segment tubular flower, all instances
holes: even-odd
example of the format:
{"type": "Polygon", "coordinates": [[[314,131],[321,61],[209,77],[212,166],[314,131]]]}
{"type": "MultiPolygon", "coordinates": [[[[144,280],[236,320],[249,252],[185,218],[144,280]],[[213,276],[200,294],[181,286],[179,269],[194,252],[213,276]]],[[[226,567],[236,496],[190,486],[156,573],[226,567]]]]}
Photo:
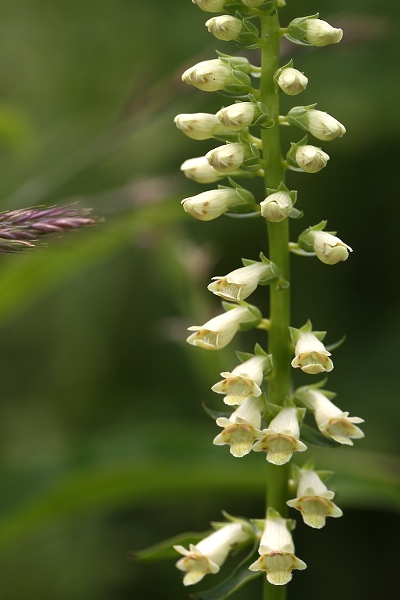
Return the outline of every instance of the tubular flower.
{"type": "Polygon", "coordinates": [[[262,430],[258,441],[253,445],[253,450],[257,452],[263,451],[267,453],[266,460],[274,465],[281,465],[287,463],[291,458],[294,452],[302,452],[307,449],[306,445],[298,439],[300,433],[296,407],[285,407],[280,411],[276,417],[272,419],[267,429],[262,430]]]}
{"type": "Polygon", "coordinates": [[[191,544],[189,551],[180,545],[174,546],[174,549],[184,556],[176,564],[177,568],[185,573],[183,584],[187,586],[195,584],[202,580],[205,575],[209,573],[215,574],[220,570],[220,566],[224,563],[229,553],[237,544],[245,541],[249,538],[248,534],[244,532],[241,524],[237,522],[230,523],[218,529],[195,545],[191,544]]]}
{"type": "Polygon", "coordinates": [[[297,150],[295,155],[295,159],[299,167],[304,171],[308,173],[314,173],[318,172],[326,166],[330,156],[319,148],[311,145],[301,145],[297,150]]]}
{"type": "MultiPolygon", "coordinates": [[[[182,204],[185,211],[195,218],[204,221],[209,221],[217,218],[226,212],[233,205],[243,203],[236,189],[230,188],[223,188],[215,190],[210,190],[182,200],[182,204]]],[[[247,192],[249,199],[254,197],[248,192],[247,192]]]]}
{"type": "Polygon", "coordinates": [[[246,266],[242,267],[231,272],[224,277],[213,277],[213,282],[208,285],[208,290],[221,297],[227,300],[241,301],[247,298],[257,287],[260,282],[263,283],[274,281],[278,275],[278,271],[276,266],[265,258],[260,262],[255,262],[246,266]]]}
{"type": "Polygon", "coordinates": [[[222,372],[221,376],[225,378],[210,388],[215,392],[221,394],[225,394],[224,401],[226,405],[238,405],[242,403],[244,399],[251,396],[258,397],[262,393],[260,387],[264,377],[264,372],[270,363],[269,358],[261,355],[259,356],[254,356],[234,368],[232,372],[222,372]]]}
{"type": "Polygon", "coordinates": [[[287,505],[300,511],[305,523],[313,528],[320,529],[325,525],[326,517],[340,517],[343,513],[332,501],[335,492],[329,491],[316,472],[311,469],[300,469],[299,479],[296,498],[288,501],[287,505]]]}
{"type": "Polygon", "coordinates": [[[364,423],[364,420],[358,417],[349,417],[349,412],[344,412],[327,398],[322,391],[308,388],[305,393],[298,396],[304,404],[313,411],[315,420],[318,427],[321,432],[328,437],[341,444],[348,445],[353,445],[353,439],[360,439],[364,437],[364,433],[356,424],[364,423]]]}
{"type": "Polygon", "coordinates": [[[295,556],[293,540],[287,525],[287,521],[280,516],[277,512],[270,508],[265,523],[265,527],[261,539],[259,550],[260,558],[248,567],[252,571],[265,571],[268,581],[274,585],[286,585],[292,578],[292,570],[296,569],[301,570],[306,569],[306,564],[295,556]]]}
{"type": "Polygon", "coordinates": [[[180,114],[175,117],[174,121],[177,127],[189,138],[197,140],[204,140],[209,139],[215,136],[231,134],[231,131],[221,124],[216,115],[208,113],[190,113],[188,114],[180,114]]]}
{"type": "Polygon", "coordinates": [[[352,253],[352,248],[346,244],[336,236],[324,231],[310,231],[308,235],[312,241],[314,250],[316,255],[323,263],[332,265],[347,260],[350,251],[352,253]]]}
{"type": "Polygon", "coordinates": [[[260,399],[252,397],[247,397],[239,407],[232,414],[229,418],[219,417],[216,421],[217,425],[225,429],[213,439],[213,445],[229,445],[231,454],[235,457],[242,457],[250,453],[254,441],[260,433],[261,417],[261,412],[264,408],[263,403],[260,399]]]}
{"type": "Polygon", "coordinates": [[[250,311],[248,307],[236,307],[211,319],[202,326],[194,326],[188,327],[189,331],[195,331],[187,339],[187,343],[209,350],[217,350],[222,348],[229,344],[239,329],[242,324],[256,322],[255,314],[250,311]]]}
{"type": "Polygon", "coordinates": [[[260,112],[252,102],[239,102],[221,109],[216,114],[218,121],[231,131],[240,131],[250,126],[253,122],[255,118],[259,117],[260,112]]]}
{"type": "MultiPolygon", "coordinates": [[[[218,58],[213,60],[202,61],[191,67],[184,72],[181,79],[186,83],[206,92],[212,92],[222,90],[231,85],[237,85],[238,82],[234,75],[233,69],[238,67],[244,76],[244,71],[249,72],[250,66],[246,58],[237,58],[235,66],[231,66],[218,58]]],[[[248,86],[250,89],[251,81],[248,77],[248,86]]]]}
{"type": "Polygon", "coordinates": [[[295,357],[291,363],[292,367],[297,368],[301,368],[301,370],[309,374],[316,374],[324,372],[324,371],[329,372],[333,369],[333,363],[329,357],[331,354],[326,349],[323,343],[311,332],[305,332],[300,330],[299,333],[298,339],[295,346],[295,357]]]}

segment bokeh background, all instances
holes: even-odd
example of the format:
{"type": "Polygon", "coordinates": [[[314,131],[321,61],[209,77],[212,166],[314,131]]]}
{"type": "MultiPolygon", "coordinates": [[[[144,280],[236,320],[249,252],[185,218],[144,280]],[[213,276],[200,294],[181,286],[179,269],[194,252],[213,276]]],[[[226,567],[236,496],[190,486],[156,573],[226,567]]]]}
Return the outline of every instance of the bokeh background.
{"type": "MultiPolygon", "coordinates": [[[[7,600],[127,600],[189,597],[172,562],[138,565],[129,554],[183,531],[205,531],[223,508],[231,514],[263,517],[265,462],[260,454],[236,462],[226,449],[211,446],[217,429],[201,408],[203,401],[216,409],[222,406],[209,390],[220,372],[236,365],[233,349],[210,354],[185,345],[186,326],[203,322],[220,311],[220,303],[205,290],[211,276],[237,268],[241,257],[256,258],[267,246],[262,222],[223,218],[211,223],[194,222],[180,207],[180,199],[202,189],[179,174],[180,162],[209,150],[213,142],[195,142],[184,137],[173,125],[173,116],[181,112],[217,111],[222,98],[186,88],[180,81],[180,72],[197,61],[214,57],[213,50],[237,51],[210,37],[203,24],[208,17],[188,0],[81,0],[2,0],[0,4],[0,209],[78,201],[106,219],[94,229],[71,234],[31,253],[0,256],[0,565],[1,597],[7,600]]],[[[319,468],[336,470],[331,485],[345,514],[316,533],[297,523],[296,551],[309,566],[290,583],[290,597],[315,599],[396,597],[399,526],[398,432],[400,416],[398,350],[400,336],[398,227],[400,214],[397,186],[400,126],[400,96],[398,26],[400,10],[397,0],[288,1],[281,22],[319,11],[321,17],[346,30],[341,45],[318,49],[285,46],[283,52],[310,78],[299,104],[315,103],[347,125],[345,138],[325,145],[332,162],[317,176],[289,174],[289,186],[299,188],[299,205],[307,216],[293,227],[293,235],[324,218],[355,251],[349,261],[332,268],[310,259],[293,258],[293,326],[300,326],[310,317],[316,329],[327,329],[330,344],[346,333],[346,343],[335,352],[335,368],[327,386],[338,393],[338,405],[365,420],[366,437],[353,449],[311,450],[319,468]]],[[[242,350],[249,351],[262,336],[250,333],[238,338],[242,350]]],[[[238,599],[259,597],[259,580],[236,595],[238,599]]],[[[263,293],[251,300],[267,311],[263,293]]],[[[304,385],[310,378],[296,374],[296,385],[304,385]]]]}

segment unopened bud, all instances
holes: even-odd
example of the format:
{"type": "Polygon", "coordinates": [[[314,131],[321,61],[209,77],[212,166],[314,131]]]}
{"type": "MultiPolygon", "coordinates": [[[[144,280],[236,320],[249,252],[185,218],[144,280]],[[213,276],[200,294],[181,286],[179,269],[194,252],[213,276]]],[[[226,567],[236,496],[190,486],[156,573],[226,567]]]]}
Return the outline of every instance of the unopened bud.
{"type": "Polygon", "coordinates": [[[335,28],[325,21],[315,18],[308,18],[301,26],[306,32],[305,39],[311,44],[315,46],[320,47],[340,42],[343,36],[343,32],[342,29],[335,28]]]}
{"type": "Polygon", "coordinates": [[[295,155],[295,159],[299,167],[304,171],[308,173],[315,173],[319,171],[325,167],[330,157],[323,151],[319,148],[311,145],[301,145],[297,150],[295,155]]]}
{"type": "Polygon", "coordinates": [[[289,193],[284,191],[279,191],[269,195],[267,198],[260,203],[261,209],[261,215],[271,222],[280,222],[289,216],[293,209],[293,202],[289,193]]]}
{"type": "Polygon", "coordinates": [[[181,165],[180,169],[184,172],[185,176],[199,183],[212,183],[217,181],[223,177],[223,175],[215,170],[209,163],[205,156],[193,158],[187,160],[181,165]]]}
{"type": "Polygon", "coordinates": [[[229,134],[232,132],[222,125],[214,114],[206,113],[194,113],[192,114],[180,114],[175,117],[174,121],[177,127],[189,138],[197,140],[204,140],[212,138],[213,136],[229,134]]]}
{"type": "Polygon", "coordinates": [[[293,96],[298,94],[305,90],[307,86],[308,82],[308,78],[302,73],[296,69],[291,67],[287,67],[282,69],[276,81],[282,91],[288,95],[293,96]]]}
{"type": "Polygon", "coordinates": [[[256,107],[252,102],[239,102],[221,109],[216,114],[218,121],[231,131],[239,131],[244,129],[251,125],[253,121],[259,114],[259,112],[256,107]]]}
{"type": "Polygon", "coordinates": [[[217,171],[224,173],[228,173],[237,169],[242,165],[245,155],[245,151],[243,145],[239,143],[231,143],[216,148],[210,151],[206,154],[206,158],[211,166],[217,171]]]}
{"type": "Polygon", "coordinates": [[[226,3],[226,0],[193,0],[191,1],[199,7],[199,8],[205,12],[222,12],[226,3]]]}
{"type": "Polygon", "coordinates": [[[229,41],[238,39],[243,27],[243,21],[235,17],[227,15],[213,17],[206,22],[205,24],[209,32],[213,34],[217,39],[224,41],[229,41]]]}

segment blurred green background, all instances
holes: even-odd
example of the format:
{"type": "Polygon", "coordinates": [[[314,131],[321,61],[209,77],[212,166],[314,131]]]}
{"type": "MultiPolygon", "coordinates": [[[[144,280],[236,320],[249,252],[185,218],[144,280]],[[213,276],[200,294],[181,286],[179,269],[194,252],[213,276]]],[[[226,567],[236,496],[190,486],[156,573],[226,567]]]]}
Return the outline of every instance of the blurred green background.
{"type": "MultiPolygon", "coordinates": [[[[211,276],[238,268],[241,256],[255,259],[267,246],[262,222],[222,218],[210,223],[195,222],[180,208],[180,199],[202,189],[179,174],[180,162],[209,150],[213,142],[195,142],[184,137],[173,125],[173,116],[181,112],[217,111],[222,98],[188,89],[180,81],[180,72],[197,61],[214,57],[213,50],[236,51],[210,37],[202,23],[209,17],[187,0],[81,0],[2,0],[0,4],[0,193],[2,209],[78,201],[106,218],[103,225],[50,242],[51,248],[0,258],[0,375],[0,565],[1,597],[7,600],[115,600],[189,597],[172,562],[144,566],[130,560],[129,553],[186,530],[202,531],[225,510],[232,514],[262,517],[265,462],[259,454],[235,461],[226,449],[211,446],[217,429],[202,410],[202,401],[218,409],[222,404],[209,390],[220,372],[235,366],[234,349],[209,354],[185,345],[186,326],[200,324],[220,311],[220,303],[205,290],[211,276]]],[[[346,334],[346,344],[336,351],[328,388],[338,392],[337,405],[365,419],[365,437],[354,449],[310,450],[319,468],[336,470],[332,485],[345,515],[317,533],[297,524],[296,552],[310,567],[290,583],[290,597],[331,600],[340,594],[355,598],[396,597],[399,524],[398,431],[400,417],[398,351],[400,332],[398,226],[400,214],[395,179],[399,150],[400,118],[399,43],[395,23],[400,17],[398,1],[288,1],[281,22],[319,11],[321,17],[346,30],[341,45],[319,49],[284,46],[283,51],[311,80],[300,101],[286,100],[285,105],[315,103],[344,123],[349,131],[342,140],[325,145],[332,159],[326,170],[314,176],[289,174],[288,185],[299,189],[298,205],[307,215],[293,226],[293,235],[324,218],[354,250],[350,260],[332,269],[314,260],[293,257],[293,326],[300,326],[310,317],[316,329],[327,329],[329,344],[346,334]]],[[[239,599],[260,597],[259,580],[234,596],[239,599]]],[[[261,332],[239,336],[240,348],[250,352],[261,332]]],[[[263,295],[255,294],[251,301],[267,310],[263,295]]],[[[295,373],[295,383],[302,386],[310,379],[295,373]]],[[[199,587],[207,588],[216,581],[207,579],[199,587]]]]}

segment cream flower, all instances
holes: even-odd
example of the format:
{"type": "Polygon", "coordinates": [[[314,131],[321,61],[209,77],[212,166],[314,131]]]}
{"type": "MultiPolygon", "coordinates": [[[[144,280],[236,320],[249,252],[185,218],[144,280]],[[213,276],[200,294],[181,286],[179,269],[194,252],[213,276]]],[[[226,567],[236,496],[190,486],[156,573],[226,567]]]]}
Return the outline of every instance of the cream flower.
{"type": "Polygon", "coordinates": [[[185,211],[195,218],[204,221],[209,221],[217,218],[229,210],[230,205],[238,204],[242,202],[236,190],[232,188],[223,188],[219,189],[206,191],[191,197],[186,198],[181,202],[185,211]]]}
{"type": "Polygon", "coordinates": [[[237,40],[239,37],[243,27],[243,21],[235,17],[228,15],[220,15],[222,16],[211,17],[205,24],[209,32],[213,34],[218,40],[226,41],[237,40]]]}
{"type": "Polygon", "coordinates": [[[221,417],[216,420],[217,425],[225,429],[213,439],[213,444],[218,445],[224,445],[228,444],[230,447],[230,453],[235,457],[242,457],[250,453],[254,441],[260,433],[261,417],[262,410],[264,409],[264,403],[260,399],[252,397],[247,397],[238,408],[232,414],[229,418],[221,417]]]}
{"type": "Polygon", "coordinates": [[[222,12],[226,3],[226,0],[192,0],[193,3],[197,5],[200,9],[206,12],[222,12]]]}
{"type": "Polygon", "coordinates": [[[311,145],[301,145],[297,150],[295,155],[295,159],[299,167],[304,171],[308,173],[314,173],[318,172],[327,165],[327,162],[330,158],[328,154],[323,151],[319,148],[311,145]]]}
{"type": "Polygon", "coordinates": [[[173,546],[175,550],[184,556],[176,563],[176,567],[185,573],[183,583],[186,587],[197,583],[208,573],[217,573],[230,552],[235,545],[248,539],[249,535],[243,531],[242,525],[236,522],[230,523],[218,529],[195,545],[191,544],[189,551],[180,545],[173,546]]]}
{"type": "Polygon", "coordinates": [[[266,458],[271,464],[280,465],[287,463],[291,458],[294,452],[302,452],[307,449],[306,445],[298,439],[300,433],[296,407],[286,407],[281,409],[277,416],[272,419],[267,429],[262,430],[258,441],[253,445],[253,450],[257,452],[263,451],[267,453],[266,458]]]}
{"type": "Polygon", "coordinates": [[[289,193],[284,191],[278,191],[271,194],[260,203],[261,211],[261,215],[269,221],[274,222],[280,222],[289,216],[293,209],[293,202],[289,193]]]}
{"type": "Polygon", "coordinates": [[[319,529],[324,526],[327,517],[340,517],[343,513],[332,501],[335,492],[329,491],[316,472],[310,469],[300,469],[299,475],[299,479],[296,498],[288,501],[287,505],[300,511],[302,515],[304,522],[311,527],[319,529]]]}
{"type": "Polygon", "coordinates": [[[183,113],[176,116],[174,120],[177,127],[189,138],[197,140],[204,140],[209,139],[215,136],[231,134],[231,130],[227,129],[223,124],[221,124],[216,115],[208,113],[191,113],[187,114],[183,113]]]}
{"type": "MultiPolygon", "coordinates": [[[[186,70],[182,76],[182,80],[186,83],[206,92],[212,92],[225,89],[227,86],[239,84],[233,73],[233,68],[239,68],[244,76],[244,71],[250,72],[250,66],[247,59],[239,57],[234,59],[235,61],[231,67],[219,58],[200,62],[186,70]]],[[[251,83],[250,78],[248,78],[248,86],[250,89],[251,83]]]]}
{"type": "Polygon", "coordinates": [[[257,397],[261,395],[261,391],[260,386],[264,377],[264,372],[269,364],[269,359],[265,356],[254,356],[234,368],[232,372],[222,372],[221,376],[225,378],[210,388],[215,392],[221,394],[225,394],[224,402],[229,405],[238,405],[242,403],[245,398],[252,396],[257,397]]]}
{"type": "Polygon", "coordinates": [[[211,150],[206,154],[206,158],[211,166],[216,170],[222,173],[229,173],[239,168],[242,164],[245,158],[245,150],[243,145],[239,143],[229,143],[211,150]]]}
{"type": "Polygon", "coordinates": [[[202,326],[192,326],[187,329],[195,332],[188,337],[187,342],[193,345],[210,350],[217,350],[222,348],[229,344],[239,329],[241,324],[253,322],[257,319],[251,311],[246,307],[236,307],[211,319],[202,326]]]}
{"type": "Polygon", "coordinates": [[[313,109],[307,111],[302,123],[304,123],[311,134],[318,139],[324,141],[330,141],[341,137],[347,132],[344,126],[332,116],[325,112],[313,109]]]}
{"type": "Polygon", "coordinates": [[[304,405],[313,411],[315,420],[318,427],[321,432],[328,437],[341,444],[348,445],[353,445],[353,439],[359,439],[364,437],[364,433],[356,424],[364,423],[364,420],[358,417],[349,417],[349,412],[344,412],[333,403],[319,390],[308,388],[307,391],[299,396],[304,405]]]}
{"type": "Polygon", "coordinates": [[[301,26],[306,32],[305,39],[311,44],[315,46],[320,47],[340,42],[343,36],[343,32],[342,29],[332,27],[330,24],[317,18],[309,18],[301,26]]]}
{"type": "Polygon", "coordinates": [[[213,183],[223,178],[223,174],[215,170],[209,163],[205,156],[185,160],[182,164],[180,168],[188,178],[200,183],[213,183]]]}
{"type": "Polygon", "coordinates": [[[239,102],[220,109],[216,114],[217,120],[229,130],[234,131],[239,131],[244,129],[251,125],[253,121],[259,114],[259,112],[256,107],[252,102],[239,102]]]}
{"type": "Polygon", "coordinates": [[[311,332],[306,332],[299,330],[299,336],[295,346],[295,357],[291,363],[292,367],[297,368],[301,368],[301,370],[309,374],[318,374],[324,372],[324,371],[329,372],[333,369],[333,363],[329,357],[331,354],[326,349],[323,343],[311,332]]]}
{"type": "Polygon", "coordinates": [[[287,67],[282,69],[276,81],[280,89],[286,94],[292,96],[296,95],[300,93],[306,89],[308,82],[308,78],[302,73],[296,69],[292,67],[287,67]]]}
{"type": "Polygon", "coordinates": [[[265,258],[262,262],[255,262],[246,266],[237,269],[222,277],[218,276],[213,278],[214,281],[208,285],[208,290],[221,297],[227,300],[241,301],[247,298],[257,287],[260,282],[264,283],[269,280],[274,281],[278,275],[277,267],[265,258]]]}
{"type": "Polygon", "coordinates": [[[312,241],[314,250],[316,255],[323,263],[332,265],[347,260],[350,251],[352,253],[352,248],[346,244],[336,236],[324,231],[310,231],[308,236],[312,241]]]}
{"type": "Polygon", "coordinates": [[[292,578],[292,570],[297,569],[302,570],[306,568],[306,564],[295,556],[294,551],[295,551],[292,537],[288,529],[286,520],[280,517],[279,513],[273,510],[269,509],[259,549],[260,558],[248,567],[252,571],[265,571],[268,581],[274,585],[286,585],[292,578]]]}

